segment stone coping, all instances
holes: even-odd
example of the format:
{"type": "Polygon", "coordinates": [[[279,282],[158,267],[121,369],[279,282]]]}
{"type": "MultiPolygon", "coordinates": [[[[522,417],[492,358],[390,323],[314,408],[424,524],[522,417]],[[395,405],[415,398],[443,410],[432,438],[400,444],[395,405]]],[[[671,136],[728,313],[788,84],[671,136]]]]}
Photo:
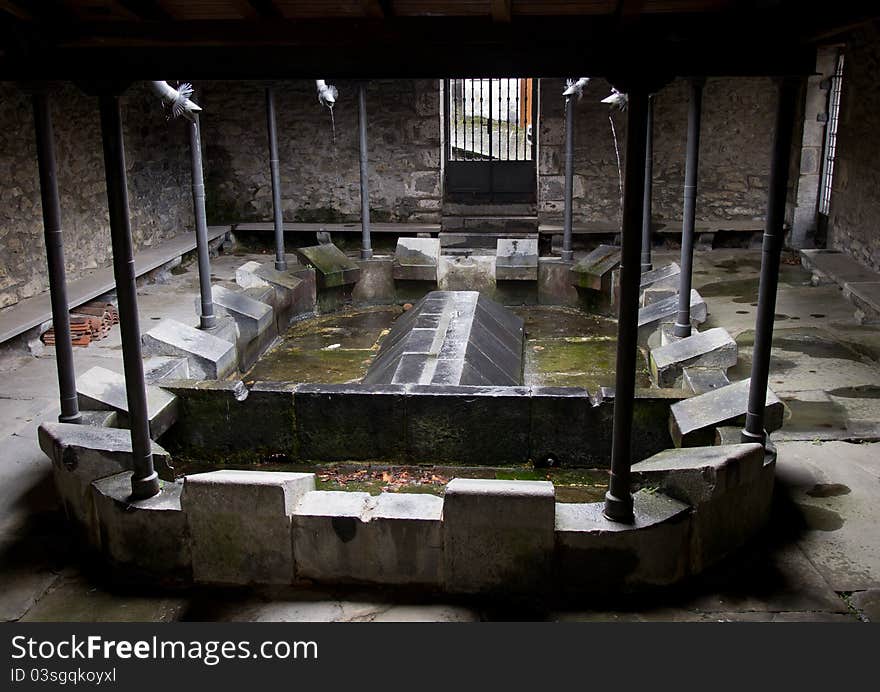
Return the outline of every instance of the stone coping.
{"type": "Polygon", "coordinates": [[[354,583],[419,586],[454,593],[489,593],[505,596],[557,589],[560,593],[635,589],[672,584],[715,563],[757,533],[769,514],[775,461],[765,458],[762,446],[753,444],[681,449],[659,454],[640,465],[646,486],[634,495],[635,523],[621,524],[604,519],[601,503],[557,504],[552,482],[455,479],[448,484],[445,497],[416,494],[315,491],[314,474],[261,471],[218,471],[189,475],[175,483],[164,483],[159,496],[141,501],[128,500],[130,475],[118,441],[86,449],[80,446],[88,439],[68,426],[46,425],[40,428],[45,451],[53,458],[80,454],[103,458],[105,464],[53,463],[56,484],[81,493],[83,501],[67,508],[76,525],[83,529],[89,544],[118,575],[163,584],[168,582],[226,585],[321,583],[354,583]]]}
{"type": "MultiPolygon", "coordinates": [[[[502,465],[546,462],[569,467],[606,466],[610,460],[613,392],[604,387],[594,394],[581,387],[428,385],[306,384],[259,382],[248,389],[239,381],[206,381],[174,380],[162,384],[179,398],[181,415],[163,440],[180,453],[194,458],[258,462],[277,454],[305,462],[384,460],[390,462],[502,465]]],[[[641,389],[636,391],[635,416],[641,433],[633,441],[633,457],[639,461],[673,445],[668,424],[671,405],[688,397],[684,390],[641,389]]]]}

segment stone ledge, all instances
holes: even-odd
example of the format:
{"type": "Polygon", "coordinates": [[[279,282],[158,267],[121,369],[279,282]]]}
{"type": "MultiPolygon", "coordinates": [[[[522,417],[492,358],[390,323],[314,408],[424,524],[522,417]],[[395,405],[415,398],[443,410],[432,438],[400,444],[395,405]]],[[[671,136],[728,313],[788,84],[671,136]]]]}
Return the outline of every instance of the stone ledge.
{"type": "Polygon", "coordinates": [[[676,582],[688,574],[691,510],[689,506],[659,493],[640,491],[633,496],[635,522],[630,525],[610,522],[603,515],[604,503],[574,504],[557,503],[555,531],[557,579],[563,592],[571,594],[623,589],[648,585],[666,585],[676,582]]]}
{"type": "Polygon", "coordinates": [[[181,507],[182,483],[161,482],[161,493],[149,499],[133,502],[129,501],[131,472],[124,472],[92,482],[91,489],[100,535],[101,553],[118,574],[128,580],[164,583],[189,583],[192,577],[192,558],[187,518],[181,507]]]}
{"type": "Polygon", "coordinates": [[[297,576],[324,582],[361,582],[381,584],[441,586],[442,552],[443,548],[441,518],[443,499],[429,495],[384,493],[376,497],[361,493],[315,491],[305,495],[293,514],[293,542],[297,576]]]}
{"type": "Polygon", "coordinates": [[[290,535],[292,510],[302,495],[315,489],[314,474],[228,470],[192,475],[185,478],[181,502],[192,538],[193,580],[199,583],[240,585],[247,584],[289,584],[294,578],[293,550],[290,535]]]}

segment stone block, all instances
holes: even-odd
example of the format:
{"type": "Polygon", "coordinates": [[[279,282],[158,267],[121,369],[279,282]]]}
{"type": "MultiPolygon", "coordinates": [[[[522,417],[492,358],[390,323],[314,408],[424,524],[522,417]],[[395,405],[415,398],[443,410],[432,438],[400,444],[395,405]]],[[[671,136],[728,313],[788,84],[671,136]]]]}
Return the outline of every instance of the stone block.
{"type": "Polygon", "coordinates": [[[570,271],[572,264],[557,258],[539,258],[538,267],[538,303],[544,305],[561,305],[576,306],[580,304],[580,299],[576,288],[571,284],[570,271]]]}
{"type": "MultiPolygon", "coordinates": [[[[88,532],[88,536],[93,545],[98,546],[100,542],[96,527],[90,485],[94,481],[132,468],[131,436],[129,430],[65,423],[42,423],[37,430],[40,448],[52,461],[55,484],[66,513],[69,519],[88,532]]],[[[154,467],[170,466],[170,455],[162,448],[153,442],[152,447],[154,467]]]]}
{"type": "Polygon", "coordinates": [[[562,466],[594,466],[595,447],[593,443],[597,434],[595,427],[596,419],[593,402],[588,391],[580,387],[532,387],[531,392],[530,429],[530,458],[535,465],[562,466]]]}
{"type": "Polygon", "coordinates": [[[165,319],[142,336],[144,354],[185,357],[188,361],[191,376],[200,379],[224,379],[235,372],[237,365],[235,344],[171,319],[165,319]]]}
{"type": "Polygon", "coordinates": [[[393,258],[375,256],[371,258],[357,261],[360,269],[360,278],[352,291],[352,300],[356,303],[369,305],[394,303],[396,299],[396,293],[393,275],[393,258]]]}
{"type": "Polygon", "coordinates": [[[330,288],[357,283],[360,277],[360,270],[357,264],[337,247],[332,244],[299,248],[298,253],[303,259],[307,263],[315,269],[317,278],[317,284],[319,288],[330,288]]]}
{"type": "Polygon", "coordinates": [[[393,279],[398,280],[437,282],[440,257],[440,240],[435,238],[402,237],[398,239],[393,262],[393,279]]]}
{"type": "Polygon", "coordinates": [[[303,285],[295,293],[293,297],[293,302],[291,306],[291,311],[294,317],[311,314],[315,312],[317,303],[317,280],[315,268],[302,268],[290,271],[294,276],[303,281],[303,285]]]}
{"type": "MultiPolygon", "coordinates": [[[[124,427],[129,427],[128,406],[125,379],[123,375],[96,365],[76,379],[78,405],[84,410],[112,410],[117,412],[117,422],[124,427]]],[[[151,437],[156,439],[166,432],[178,417],[179,404],[175,395],[156,386],[146,385],[149,429],[151,437]]]]}
{"type": "Polygon", "coordinates": [[[314,282],[308,281],[314,277],[314,272],[295,265],[286,271],[277,271],[272,263],[261,263],[250,261],[236,269],[236,283],[245,290],[253,292],[261,289],[272,288],[272,295],[268,302],[265,296],[259,299],[273,308],[277,332],[282,333],[297,315],[313,311],[315,302],[314,295],[314,282]]]}
{"type": "Polygon", "coordinates": [[[660,493],[639,491],[633,496],[634,523],[624,524],[609,521],[603,516],[604,503],[557,503],[556,508],[555,530],[556,542],[556,573],[563,592],[570,595],[625,590],[636,587],[669,585],[687,575],[689,564],[690,510],[687,505],[660,493]]]}
{"type": "Polygon", "coordinates": [[[620,264],[620,248],[616,246],[600,245],[571,268],[571,282],[576,287],[589,289],[600,292],[611,298],[613,273],[620,264]]]}
{"type": "Polygon", "coordinates": [[[444,578],[446,590],[455,593],[471,593],[492,592],[507,595],[546,588],[553,575],[554,528],[556,504],[553,484],[548,481],[512,481],[456,478],[447,485],[443,506],[444,578]]]}
{"type": "Polygon", "coordinates": [[[750,443],[713,446],[668,449],[632,466],[633,479],[636,483],[658,489],[663,493],[695,507],[725,493],[732,492],[740,486],[755,481],[764,465],[765,451],[760,444],[750,443]]]}
{"type": "Polygon", "coordinates": [[[363,582],[380,584],[415,585],[438,587],[442,585],[443,539],[441,519],[443,500],[433,495],[402,493],[384,493],[375,498],[363,493],[337,492],[313,492],[305,495],[295,509],[293,517],[293,541],[297,577],[322,582],[363,582]]]}
{"type": "Polygon", "coordinates": [[[650,353],[650,363],[651,373],[656,384],[661,387],[673,386],[680,377],[684,368],[690,366],[705,368],[713,368],[723,371],[737,364],[737,343],[724,328],[713,328],[703,332],[695,333],[678,341],[652,349],[650,353]]]}
{"type": "Polygon", "coordinates": [[[640,306],[644,307],[660,301],[677,295],[677,288],[667,287],[655,287],[651,286],[644,289],[641,294],[640,306]]]}
{"type": "Polygon", "coordinates": [[[295,578],[291,534],[291,517],[295,505],[303,495],[315,489],[314,474],[225,470],[186,476],[180,503],[187,517],[192,543],[193,580],[199,583],[238,585],[251,584],[288,584],[295,578]]]}
{"type": "Polygon", "coordinates": [[[497,387],[412,385],[407,388],[406,419],[407,459],[415,463],[428,463],[435,462],[483,465],[527,463],[529,456],[530,400],[528,389],[519,387],[497,387]]]}
{"type": "Polygon", "coordinates": [[[498,239],[496,251],[496,281],[538,281],[538,263],[539,255],[537,239],[498,239]]]}
{"type": "Polygon", "coordinates": [[[650,287],[655,288],[670,288],[677,291],[680,277],[680,268],[677,263],[673,262],[642,273],[640,281],[640,290],[644,290],[650,287]]]}
{"type": "Polygon", "coordinates": [[[686,391],[690,391],[694,394],[700,394],[729,385],[730,382],[725,372],[719,369],[698,367],[685,367],[682,371],[682,386],[686,391]]]}
{"type": "MultiPolygon", "coordinates": [[[[650,335],[665,323],[674,322],[678,308],[678,296],[674,295],[643,307],[639,309],[638,328],[639,341],[644,344],[650,335]]],[[[706,303],[695,289],[691,289],[690,298],[691,324],[701,324],[706,320],[708,313],[706,303]]]]}
{"type": "MultiPolygon", "coordinates": [[[[670,432],[676,447],[690,447],[711,445],[715,438],[715,428],[721,426],[744,425],[747,408],[750,380],[746,379],[673,404],[670,408],[670,432]]],[[[784,408],[782,403],[768,387],[766,396],[765,417],[764,421],[765,429],[769,432],[779,429],[782,425],[784,408]]]]}
{"type": "Polygon", "coordinates": [[[402,459],[405,455],[406,444],[405,429],[405,387],[398,385],[351,385],[303,384],[296,388],[294,399],[299,454],[302,459],[312,461],[402,459]]]}
{"type": "Polygon", "coordinates": [[[172,583],[187,583],[191,580],[192,568],[189,533],[187,519],[181,507],[180,497],[183,486],[182,482],[162,482],[160,493],[149,499],[131,502],[130,497],[131,472],[123,472],[93,482],[91,490],[101,537],[101,553],[112,569],[116,578],[147,582],[154,586],[172,583]]]}
{"type": "Polygon", "coordinates": [[[144,377],[146,384],[161,384],[162,381],[176,379],[185,379],[189,378],[189,369],[187,359],[183,358],[154,356],[143,360],[144,377]]]}
{"type": "Polygon", "coordinates": [[[213,285],[212,292],[216,313],[234,320],[238,333],[237,348],[239,356],[239,367],[243,370],[249,369],[269,346],[277,335],[277,327],[272,306],[254,299],[240,291],[234,291],[218,285],[213,285]]]}

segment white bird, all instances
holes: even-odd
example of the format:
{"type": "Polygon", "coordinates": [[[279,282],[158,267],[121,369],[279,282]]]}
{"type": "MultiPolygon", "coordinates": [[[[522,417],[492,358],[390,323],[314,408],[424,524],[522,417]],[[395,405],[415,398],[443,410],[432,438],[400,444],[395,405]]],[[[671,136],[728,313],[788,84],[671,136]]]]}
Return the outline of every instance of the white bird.
{"type": "Polygon", "coordinates": [[[331,109],[334,107],[338,96],[338,91],[335,86],[326,84],[325,80],[316,80],[316,84],[319,103],[326,106],[331,109]]]}
{"type": "Polygon", "coordinates": [[[563,97],[570,97],[576,94],[579,100],[581,99],[584,90],[590,81],[590,77],[582,77],[575,81],[570,79],[566,80],[566,88],[563,93],[563,97]]]}
{"type": "Polygon", "coordinates": [[[628,100],[627,94],[623,93],[612,87],[612,93],[601,101],[612,106],[616,106],[621,110],[625,110],[627,106],[628,100]]]}
{"type": "Polygon", "coordinates": [[[164,105],[170,107],[172,117],[176,117],[183,116],[191,120],[193,119],[193,113],[201,112],[201,108],[189,98],[193,93],[193,89],[191,84],[187,83],[180,84],[176,89],[172,87],[165,81],[151,81],[152,87],[161,98],[164,105]]]}

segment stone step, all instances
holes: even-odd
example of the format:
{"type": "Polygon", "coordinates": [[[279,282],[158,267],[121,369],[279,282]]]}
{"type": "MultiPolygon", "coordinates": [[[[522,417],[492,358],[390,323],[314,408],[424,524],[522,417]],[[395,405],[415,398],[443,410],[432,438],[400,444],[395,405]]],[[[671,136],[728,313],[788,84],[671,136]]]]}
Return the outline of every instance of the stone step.
{"type": "Polygon", "coordinates": [[[522,239],[505,238],[497,240],[495,271],[496,280],[503,281],[537,281],[539,252],[537,239],[522,239]]]}
{"type": "Polygon", "coordinates": [[[212,292],[216,313],[234,320],[238,330],[237,348],[240,362],[239,366],[243,370],[249,369],[269,346],[277,335],[277,327],[272,306],[249,296],[245,292],[229,289],[219,285],[213,285],[212,292]]]}
{"type": "MultiPolygon", "coordinates": [[[[99,366],[96,366],[82,374],[76,381],[79,407],[84,410],[116,411],[117,421],[123,428],[129,426],[125,379],[123,375],[99,366]]],[[[158,439],[177,419],[179,406],[178,399],[175,395],[156,386],[147,385],[146,390],[150,434],[153,439],[158,439]]]]}
{"type": "Polygon", "coordinates": [[[514,239],[538,239],[538,234],[534,232],[518,232],[500,230],[496,231],[456,232],[441,232],[438,236],[441,246],[444,250],[460,248],[477,248],[495,250],[498,240],[503,238],[514,239]]]}
{"type": "Polygon", "coordinates": [[[610,296],[612,290],[614,273],[620,264],[620,247],[611,245],[600,245],[570,268],[571,283],[576,287],[594,290],[610,296]]]}
{"type": "Polygon", "coordinates": [[[152,356],[143,360],[144,378],[147,384],[160,384],[163,380],[182,379],[187,379],[190,377],[189,370],[189,365],[186,358],[159,356],[152,356]]]}
{"type": "Polygon", "coordinates": [[[737,345],[735,341],[725,329],[719,327],[696,333],[690,336],[652,349],[650,355],[650,370],[656,384],[661,387],[673,386],[681,375],[684,367],[689,366],[708,368],[716,368],[724,371],[737,363],[737,345]]]}
{"type": "Polygon", "coordinates": [[[236,347],[234,343],[176,321],[171,319],[164,319],[155,327],[144,334],[142,338],[144,355],[155,355],[184,357],[188,360],[191,377],[198,379],[223,379],[234,373],[237,367],[236,347]]]}
{"type": "MultiPolygon", "coordinates": [[[[639,338],[640,342],[644,343],[650,335],[664,323],[673,322],[678,311],[678,296],[674,295],[650,304],[640,309],[638,322],[639,338]]],[[[695,289],[691,289],[690,298],[691,324],[701,324],[706,320],[708,313],[706,303],[695,289]]]]}
{"type": "Polygon", "coordinates": [[[392,269],[392,275],[395,280],[399,280],[437,282],[441,248],[440,240],[434,238],[400,237],[397,242],[392,269]]]}
{"type": "Polygon", "coordinates": [[[278,333],[284,332],[296,315],[314,310],[314,302],[310,292],[309,282],[303,278],[304,273],[310,271],[299,265],[290,265],[286,272],[277,271],[272,264],[249,261],[236,269],[236,284],[247,292],[248,297],[259,299],[272,307],[278,333]],[[270,287],[274,293],[267,297],[261,292],[270,287]]]}
{"type": "Polygon", "coordinates": [[[640,289],[643,290],[649,287],[667,287],[677,290],[679,284],[680,272],[680,266],[673,262],[642,273],[640,281],[640,289]]]}
{"type": "MultiPolygon", "coordinates": [[[[677,402],[670,407],[670,433],[676,447],[708,446],[714,443],[716,435],[716,428],[720,426],[743,426],[747,409],[750,380],[746,379],[712,391],[677,402]]],[[[766,397],[764,426],[769,433],[782,427],[784,407],[782,403],[768,387],[766,397]]]]}
{"type": "Polygon", "coordinates": [[[685,367],[682,371],[682,388],[695,394],[700,394],[729,385],[730,381],[724,371],[715,368],[695,367],[685,367]]]}
{"type": "Polygon", "coordinates": [[[315,268],[318,285],[323,288],[333,288],[356,283],[360,277],[360,269],[356,262],[332,243],[300,248],[296,250],[305,263],[315,268]]]}

